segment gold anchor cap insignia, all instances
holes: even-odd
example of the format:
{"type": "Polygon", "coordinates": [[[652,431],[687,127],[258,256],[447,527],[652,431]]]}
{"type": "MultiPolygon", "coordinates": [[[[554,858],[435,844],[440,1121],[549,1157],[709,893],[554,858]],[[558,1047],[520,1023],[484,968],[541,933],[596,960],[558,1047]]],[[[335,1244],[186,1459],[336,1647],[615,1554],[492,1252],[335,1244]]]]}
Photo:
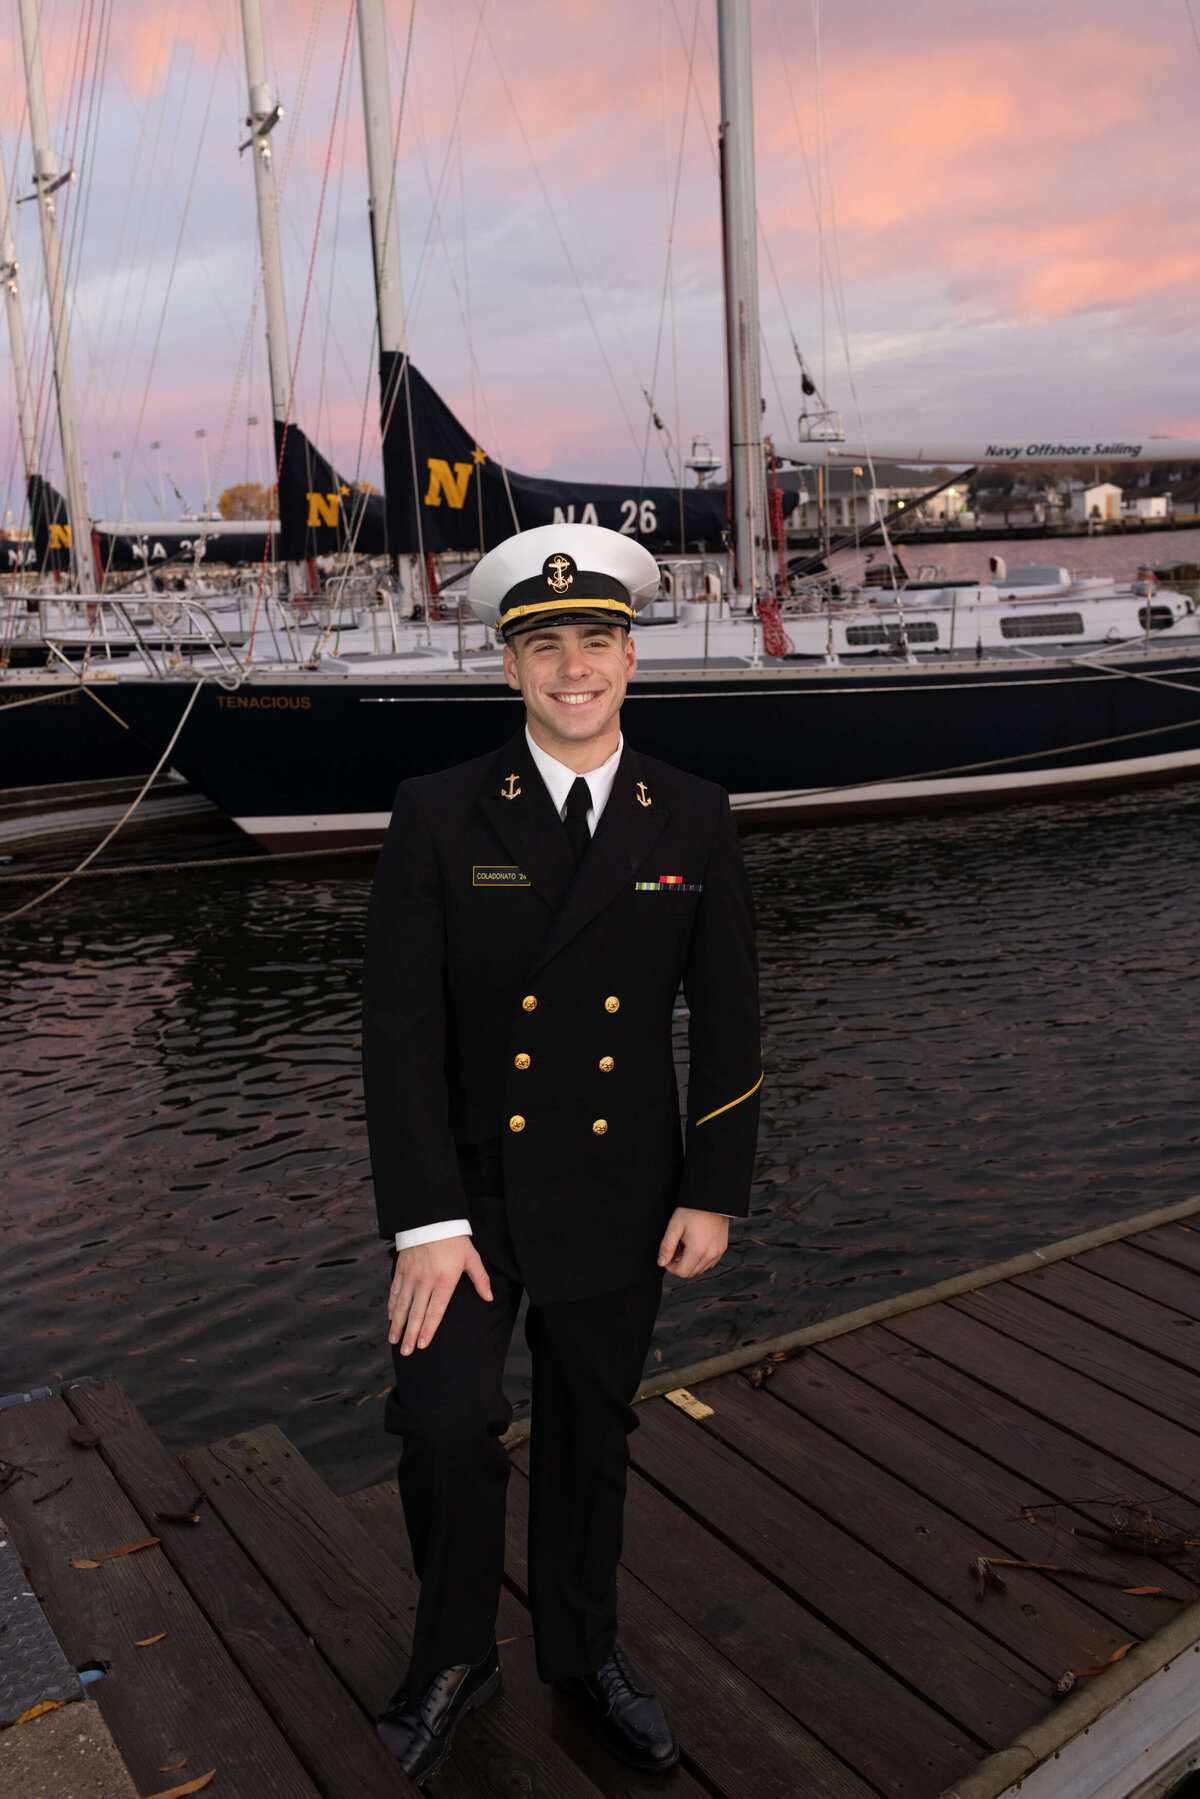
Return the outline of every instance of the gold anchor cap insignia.
{"type": "Polygon", "coordinates": [[[501,797],[509,800],[513,800],[521,795],[522,790],[520,785],[518,776],[514,773],[510,773],[505,779],[505,783],[501,789],[501,797]]]}
{"type": "Polygon", "coordinates": [[[644,807],[648,807],[653,803],[644,782],[640,780],[637,784],[637,795],[639,803],[644,807]]]}
{"type": "Polygon", "coordinates": [[[547,558],[542,568],[548,585],[556,594],[564,594],[573,583],[576,570],[574,559],[563,553],[558,553],[547,558]]]}

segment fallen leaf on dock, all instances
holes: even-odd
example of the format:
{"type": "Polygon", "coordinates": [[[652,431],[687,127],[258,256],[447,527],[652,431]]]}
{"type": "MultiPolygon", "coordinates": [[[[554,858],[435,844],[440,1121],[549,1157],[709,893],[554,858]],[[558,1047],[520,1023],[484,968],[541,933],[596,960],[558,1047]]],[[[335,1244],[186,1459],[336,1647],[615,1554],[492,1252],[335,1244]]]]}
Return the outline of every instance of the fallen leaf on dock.
{"type": "Polygon", "coordinates": [[[745,1377],[753,1388],[757,1389],[775,1373],[777,1366],[787,1359],[782,1351],[777,1351],[745,1371],[745,1377]]]}
{"type": "Polygon", "coordinates": [[[43,1701],[34,1705],[14,1720],[9,1728],[14,1727],[55,1709],[61,1709],[65,1702],[43,1701]]]}
{"type": "Polygon", "coordinates": [[[1120,1646],[1104,1663],[1078,1670],[1067,1670],[1055,1687],[1055,1697],[1063,1697],[1070,1692],[1079,1678],[1101,1674],[1123,1658],[1134,1645],[1134,1640],[1120,1646]]]}
{"type": "Polygon", "coordinates": [[[164,1772],[175,1771],[187,1764],[186,1763],[188,1758],[186,1756],[174,1763],[159,1767],[157,1771],[164,1772]]]}
{"type": "Polygon", "coordinates": [[[140,1647],[149,1646],[160,1641],[164,1640],[167,1633],[163,1632],[145,1639],[135,1640],[135,1646],[140,1647]]]}
{"type": "Polygon", "coordinates": [[[990,1588],[1001,1594],[1007,1593],[1007,1586],[1004,1580],[996,1571],[992,1559],[980,1556],[971,1563],[971,1571],[975,1577],[977,1601],[982,1602],[990,1588]]]}
{"type": "Polygon", "coordinates": [[[183,1799],[183,1796],[197,1791],[208,1784],[217,1770],[213,1769],[204,1774],[189,1781],[151,1796],[150,1799],[183,1799]]]}
{"type": "Polygon", "coordinates": [[[976,1598],[982,1601],[990,1585],[1003,1594],[1007,1590],[1003,1580],[994,1571],[999,1568],[1014,1568],[1064,1576],[1109,1586],[1131,1595],[1148,1595],[1177,1598],[1158,1585],[1124,1586],[1119,1578],[1058,1564],[1036,1562],[1011,1558],[978,1557],[971,1564],[971,1570],[976,1579],[976,1598]]]}
{"type": "Polygon", "coordinates": [[[156,1545],[162,1540],[155,1536],[146,1539],[126,1544],[105,1552],[98,1552],[86,1557],[70,1558],[70,1565],[78,1569],[93,1569],[106,1561],[156,1545]]]}

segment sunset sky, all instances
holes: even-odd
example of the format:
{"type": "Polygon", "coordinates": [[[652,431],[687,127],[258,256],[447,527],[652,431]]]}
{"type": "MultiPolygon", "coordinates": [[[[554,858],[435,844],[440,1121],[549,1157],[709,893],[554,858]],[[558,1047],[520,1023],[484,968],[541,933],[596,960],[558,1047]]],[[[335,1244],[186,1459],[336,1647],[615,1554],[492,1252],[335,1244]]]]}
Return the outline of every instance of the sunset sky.
{"type": "MultiPolygon", "coordinates": [[[[852,433],[887,436],[1200,434],[1200,53],[1187,0],[752,0],[766,428],[791,437],[801,400],[791,332],[852,433]]],[[[524,472],[623,480],[671,478],[641,390],[649,388],[673,439],[723,438],[722,309],[715,151],[717,101],[714,0],[389,0],[391,97],[398,113],[411,28],[396,177],[411,356],[491,453],[524,472]]],[[[93,513],[115,517],[121,468],[130,472],[128,516],[157,516],[155,441],[189,505],[202,500],[201,428],[214,491],[269,468],[269,422],[251,166],[236,155],[246,109],[239,10],[232,0],[43,0],[44,51],[56,149],[80,172],[63,205],[74,271],[74,348],[93,513]]],[[[298,351],[294,416],[348,474],[380,479],[357,39],[344,1],[262,0],[269,66],[286,115],[273,137],[281,185],[291,354],[298,351]]],[[[30,159],[15,5],[0,34],[0,134],[12,192],[29,193],[30,159]]],[[[24,306],[43,414],[50,403],[37,219],[26,205],[15,219],[24,306]]],[[[0,505],[20,513],[20,477],[7,346],[0,358],[0,505]]],[[[51,428],[44,458],[53,472],[61,460],[51,428]]]]}

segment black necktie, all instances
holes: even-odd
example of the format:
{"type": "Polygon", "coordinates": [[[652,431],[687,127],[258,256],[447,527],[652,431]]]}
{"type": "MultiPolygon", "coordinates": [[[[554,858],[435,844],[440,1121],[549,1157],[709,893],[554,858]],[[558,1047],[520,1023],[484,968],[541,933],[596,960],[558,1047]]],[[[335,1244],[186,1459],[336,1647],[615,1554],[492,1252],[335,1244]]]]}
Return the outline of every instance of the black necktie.
{"type": "Polygon", "coordinates": [[[567,796],[565,827],[577,866],[582,860],[590,841],[590,834],[587,821],[587,813],[591,805],[591,796],[588,782],[580,775],[575,780],[567,796]]]}

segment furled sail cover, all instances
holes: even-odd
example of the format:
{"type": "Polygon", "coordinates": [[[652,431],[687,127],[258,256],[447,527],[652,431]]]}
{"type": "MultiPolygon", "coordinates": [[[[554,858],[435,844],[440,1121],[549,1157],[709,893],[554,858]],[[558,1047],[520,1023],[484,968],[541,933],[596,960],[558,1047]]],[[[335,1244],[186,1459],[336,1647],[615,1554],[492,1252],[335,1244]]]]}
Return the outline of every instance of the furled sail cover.
{"type": "Polygon", "coordinates": [[[43,575],[51,573],[70,574],[71,568],[70,530],[66,502],[63,496],[37,473],[28,476],[27,489],[30,526],[32,530],[36,571],[43,575]]]}
{"type": "Polygon", "coordinates": [[[287,562],[347,551],[369,557],[386,553],[383,496],[358,484],[346,482],[297,427],[290,423],[285,430],[277,420],[275,430],[280,520],[279,557],[287,562]]]}
{"type": "MultiPolygon", "coordinates": [[[[594,523],[631,535],[653,552],[719,547],[728,529],[725,487],[710,489],[643,486],[638,484],[570,483],[520,475],[494,462],[406,357],[381,354],[383,440],[388,549],[392,552],[485,551],[516,531],[558,522],[594,523]]],[[[797,495],[784,496],[793,506],[797,495]]]]}
{"type": "MultiPolygon", "coordinates": [[[[184,573],[201,563],[254,567],[262,564],[272,529],[266,520],[233,527],[210,521],[175,521],[118,529],[106,524],[93,524],[94,550],[99,573],[107,580],[112,576],[146,571],[184,573]]],[[[70,529],[65,498],[39,475],[30,476],[27,490],[34,549],[34,565],[40,574],[71,572],[70,529]]],[[[17,544],[10,539],[0,541],[0,570],[16,567],[17,544]]]]}

